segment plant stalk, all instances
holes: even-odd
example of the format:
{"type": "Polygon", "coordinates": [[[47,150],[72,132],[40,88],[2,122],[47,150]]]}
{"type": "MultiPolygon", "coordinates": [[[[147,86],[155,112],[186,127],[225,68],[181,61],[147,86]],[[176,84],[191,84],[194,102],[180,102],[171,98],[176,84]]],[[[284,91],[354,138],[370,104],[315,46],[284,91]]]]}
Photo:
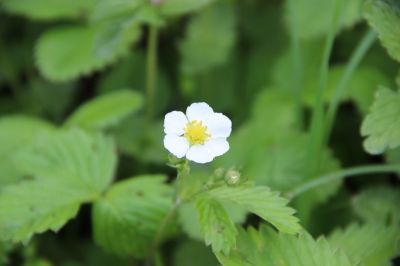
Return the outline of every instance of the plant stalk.
{"type": "Polygon", "coordinates": [[[149,31],[147,45],[146,80],[146,116],[147,124],[150,124],[153,118],[154,113],[155,101],[155,95],[157,82],[158,54],[157,50],[158,38],[158,28],[152,24],[149,28],[149,31]]]}

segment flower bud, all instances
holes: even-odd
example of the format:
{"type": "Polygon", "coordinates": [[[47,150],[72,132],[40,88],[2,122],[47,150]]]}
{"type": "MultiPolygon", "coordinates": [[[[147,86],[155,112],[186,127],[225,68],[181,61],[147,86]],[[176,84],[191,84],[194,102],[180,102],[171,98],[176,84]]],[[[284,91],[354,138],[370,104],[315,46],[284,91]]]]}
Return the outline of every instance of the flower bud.
{"type": "Polygon", "coordinates": [[[232,170],[228,170],[225,176],[225,181],[226,181],[228,185],[235,185],[239,183],[240,181],[240,176],[241,176],[239,171],[231,169],[232,170]]]}

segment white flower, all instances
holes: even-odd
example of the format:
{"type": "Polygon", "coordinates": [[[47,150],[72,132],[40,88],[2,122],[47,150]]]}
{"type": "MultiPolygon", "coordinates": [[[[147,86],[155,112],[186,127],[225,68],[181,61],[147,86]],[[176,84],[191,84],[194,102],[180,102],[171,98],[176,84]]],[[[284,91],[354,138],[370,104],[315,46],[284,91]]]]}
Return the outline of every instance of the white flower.
{"type": "Polygon", "coordinates": [[[227,140],[231,133],[232,124],[230,119],[221,113],[215,113],[211,107],[205,103],[193,103],[186,109],[186,116],[183,112],[173,111],[165,115],[164,124],[164,130],[165,134],[164,141],[164,145],[167,150],[179,158],[185,157],[189,160],[199,163],[205,163],[210,162],[216,157],[226,153],[229,149],[229,144],[227,140]]]}

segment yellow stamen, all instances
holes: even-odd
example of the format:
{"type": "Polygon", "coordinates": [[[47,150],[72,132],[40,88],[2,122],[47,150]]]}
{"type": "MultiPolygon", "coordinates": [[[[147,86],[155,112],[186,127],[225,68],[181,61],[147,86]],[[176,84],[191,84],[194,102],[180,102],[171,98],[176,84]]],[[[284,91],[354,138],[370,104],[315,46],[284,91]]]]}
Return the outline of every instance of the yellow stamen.
{"type": "Polygon", "coordinates": [[[192,121],[187,123],[185,129],[184,137],[188,140],[191,145],[202,144],[209,138],[212,136],[207,133],[207,126],[204,126],[201,121],[198,121],[194,120],[192,121]]]}

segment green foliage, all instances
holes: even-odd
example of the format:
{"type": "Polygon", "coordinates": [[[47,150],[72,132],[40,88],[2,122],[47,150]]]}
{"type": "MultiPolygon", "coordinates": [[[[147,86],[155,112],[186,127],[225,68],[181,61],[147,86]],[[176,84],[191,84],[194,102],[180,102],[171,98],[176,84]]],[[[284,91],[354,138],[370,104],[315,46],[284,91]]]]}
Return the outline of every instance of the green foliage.
{"type": "Polygon", "coordinates": [[[386,227],[382,224],[366,224],[361,226],[354,223],[343,230],[337,230],[329,236],[328,240],[332,247],[336,247],[344,251],[348,256],[354,265],[376,266],[377,265],[390,265],[390,261],[398,252],[397,247],[400,237],[400,230],[396,227],[392,226],[390,227],[386,227]]]}
{"type": "Polygon", "coordinates": [[[140,31],[136,22],[133,18],[128,21],[114,21],[107,24],[103,24],[96,26],[68,26],[56,28],[43,34],[38,42],[36,50],[36,59],[39,69],[45,77],[51,80],[61,81],[75,78],[81,75],[87,74],[93,71],[98,70],[113,62],[118,58],[127,54],[131,45],[140,35],[140,31]]]}
{"type": "Polygon", "coordinates": [[[382,88],[377,91],[375,100],[371,108],[371,110],[364,120],[361,129],[361,133],[366,139],[364,142],[364,149],[371,154],[380,154],[389,149],[393,149],[400,146],[400,124],[399,120],[400,112],[400,92],[396,92],[385,88],[382,88]]]}
{"type": "Polygon", "coordinates": [[[19,165],[25,174],[32,178],[13,185],[8,186],[1,190],[0,199],[0,234],[2,239],[17,241],[26,241],[35,233],[40,233],[50,229],[57,232],[67,221],[75,216],[81,203],[90,201],[98,197],[110,182],[114,171],[116,158],[113,149],[113,144],[110,140],[99,135],[93,137],[78,130],[56,132],[45,138],[41,138],[33,148],[20,154],[18,158],[19,165]]]}
{"type": "Polygon", "coordinates": [[[79,107],[66,122],[66,126],[80,126],[86,128],[90,128],[101,129],[115,125],[130,114],[140,108],[142,104],[142,99],[140,94],[130,90],[118,90],[118,91],[99,97],[79,107]]]}
{"type": "Polygon", "coordinates": [[[19,115],[15,115],[11,116],[6,116],[0,119],[0,188],[5,185],[10,183],[14,183],[24,176],[18,167],[18,163],[15,159],[15,156],[22,150],[32,145],[40,135],[50,133],[55,128],[49,123],[37,118],[19,115]]]}
{"type": "Polygon", "coordinates": [[[90,13],[94,5],[95,0],[2,0],[1,6],[8,12],[20,15],[26,16],[32,19],[44,20],[63,19],[75,19],[86,16],[89,12],[90,13]]]}
{"type": "Polygon", "coordinates": [[[116,18],[123,16],[127,16],[131,15],[131,17],[134,13],[144,2],[143,0],[112,0],[114,1],[106,0],[97,0],[95,7],[91,16],[91,20],[95,22],[116,18]]]}
{"type": "Polygon", "coordinates": [[[235,247],[236,241],[236,237],[237,231],[234,225],[229,216],[221,204],[217,201],[211,198],[205,197],[200,197],[196,202],[196,206],[198,211],[200,227],[204,237],[206,245],[211,245],[214,253],[222,252],[229,255],[230,250],[235,247]]]}
{"type": "Polygon", "coordinates": [[[182,63],[181,67],[183,72],[189,74],[194,74],[203,72],[221,64],[225,62],[230,54],[235,43],[236,36],[235,25],[235,14],[234,7],[228,3],[221,3],[212,6],[192,18],[192,20],[188,26],[185,39],[180,42],[179,49],[182,56],[182,63]]]}
{"type": "MultiPolygon", "coordinates": [[[[112,186],[105,196],[95,203],[93,211],[93,230],[95,241],[106,250],[120,255],[141,258],[146,257],[152,246],[160,227],[163,226],[164,220],[167,214],[172,207],[172,189],[165,184],[165,176],[155,175],[148,175],[146,176],[140,176],[120,182],[112,186]]],[[[172,227],[168,230],[171,234],[172,227]]]]}
{"type": "Polygon", "coordinates": [[[225,186],[212,189],[207,192],[209,196],[218,201],[225,201],[233,203],[257,215],[272,224],[280,231],[288,233],[297,233],[300,229],[297,218],[293,215],[295,211],[291,208],[287,206],[288,200],[279,196],[279,193],[271,191],[268,187],[260,186],[254,186],[250,184],[245,184],[238,186],[225,186]]]}
{"type": "Polygon", "coordinates": [[[185,266],[189,265],[194,266],[217,265],[218,263],[214,255],[209,249],[205,247],[203,243],[196,241],[185,241],[179,245],[174,255],[174,264],[172,265],[179,266],[185,266]]]}
{"type": "Polygon", "coordinates": [[[398,189],[387,187],[379,187],[377,188],[369,188],[362,191],[357,195],[354,198],[352,202],[355,211],[357,215],[365,221],[370,223],[372,222],[377,223],[379,222],[383,224],[389,223],[396,224],[400,223],[400,208],[399,204],[400,200],[400,192],[398,189]]]}
{"type": "Polygon", "coordinates": [[[320,37],[326,35],[331,28],[332,22],[335,14],[335,10],[338,6],[343,5],[342,10],[340,15],[341,19],[339,29],[348,28],[352,26],[361,19],[361,10],[362,0],[350,0],[346,1],[340,0],[286,0],[286,15],[285,17],[288,28],[296,32],[301,38],[308,39],[320,37]],[[310,18],[314,21],[310,24],[310,18]]]}
{"type": "Polygon", "coordinates": [[[176,16],[181,15],[187,13],[196,11],[208,5],[214,1],[215,0],[195,0],[191,1],[181,0],[171,0],[167,1],[162,1],[160,5],[160,11],[163,15],[170,16],[176,16]]]}
{"type": "Polygon", "coordinates": [[[260,231],[250,228],[246,231],[242,229],[239,230],[239,236],[237,241],[238,247],[228,256],[221,254],[216,255],[223,266],[252,266],[275,265],[284,265],[293,266],[297,265],[318,266],[348,266],[352,265],[346,255],[340,251],[334,248],[323,238],[315,240],[307,233],[303,232],[298,235],[288,235],[283,233],[279,233],[265,226],[261,226],[260,231]]]}
{"type": "Polygon", "coordinates": [[[367,0],[365,4],[364,12],[367,20],[369,24],[372,28],[378,32],[379,38],[382,44],[387,50],[390,56],[400,62],[400,6],[397,0],[367,0]]]}

